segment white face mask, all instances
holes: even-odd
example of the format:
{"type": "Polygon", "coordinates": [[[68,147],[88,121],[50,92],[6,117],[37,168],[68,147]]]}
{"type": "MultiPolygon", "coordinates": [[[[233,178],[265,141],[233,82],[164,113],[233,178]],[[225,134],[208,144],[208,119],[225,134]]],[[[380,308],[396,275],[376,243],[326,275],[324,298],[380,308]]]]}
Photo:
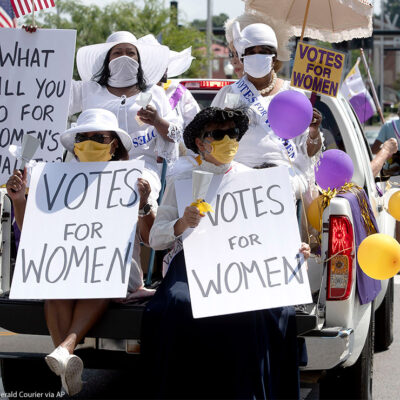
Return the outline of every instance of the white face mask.
{"type": "Polygon", "coordinates": [[[126,56],[121,56],[116,58],[109,62],[110,77],[108,79],[108,84],[109,86],[118,88],[131,86],[137,83],[137,76],[139,65],[137,61],[130,57],[126,56]]]}
{"type": "Polygon", "coordinates": [[[272,68],[272,64],[274,55],[268,54],[256,54],[244,56],[244,71],[252,77],[256,78],[260,78],[266,76],[271,72],[272,68]]]}

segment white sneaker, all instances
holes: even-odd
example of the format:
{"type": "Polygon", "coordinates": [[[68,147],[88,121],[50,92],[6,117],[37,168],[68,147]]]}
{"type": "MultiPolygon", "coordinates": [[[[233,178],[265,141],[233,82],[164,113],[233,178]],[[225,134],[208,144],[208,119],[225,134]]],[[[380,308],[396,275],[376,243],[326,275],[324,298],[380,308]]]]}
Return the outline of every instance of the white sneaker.
{"type": "Polygon", "coordinates": [[[83,363],[81,359],[73,354],[68,356],[65,365],[65,369],[61,375],[62,385],[66,391],[69,396],[72,396],[78,393],[82,390],[82,382],[81,378],[83,370],[83,363]]]}
{"type": "Polygon", "coordinates": [[[70,355],[68,351],[65,347],[59,346],[54,350],[54,351],[45,357],[45,360],[50,369],[58,376],[60,376],[64,370],[66,361],[70,355]]]}

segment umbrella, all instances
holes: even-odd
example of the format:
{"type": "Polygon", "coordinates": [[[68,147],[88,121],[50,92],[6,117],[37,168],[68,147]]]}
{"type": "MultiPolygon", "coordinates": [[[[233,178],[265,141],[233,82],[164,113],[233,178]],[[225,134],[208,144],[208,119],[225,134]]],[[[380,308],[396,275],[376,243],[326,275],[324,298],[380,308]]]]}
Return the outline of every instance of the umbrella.
{"type": "Polygon", "coordinates": [[[309,38],[330,42],[339,42],[356,38],[368,37],[372,35],[372,22],[373,6],[366,0],[278,0],[244,0],[246,4],[246,11],[266,15],[277,23],[285,23],[293,36],[305,36],[309,38]]]}

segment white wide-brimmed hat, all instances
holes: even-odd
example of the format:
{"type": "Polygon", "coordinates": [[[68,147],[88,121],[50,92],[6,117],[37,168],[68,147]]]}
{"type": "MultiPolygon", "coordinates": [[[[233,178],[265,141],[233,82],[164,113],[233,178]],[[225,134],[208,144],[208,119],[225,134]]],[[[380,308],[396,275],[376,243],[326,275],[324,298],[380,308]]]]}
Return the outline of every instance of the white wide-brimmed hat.
{"type": "Polygon", "coordinates": [[[263,23],[259,23],[251,24],[247,26],[242,30],[240,30],[240,25],[238,21],[235,21],[232,28],[233,39],[234,45],[239,55],[243,55],[245,48],[261,45],[265,45],[270,46],[277,50],[278,46],[277,38],[273,29],[269,26],[263,23]]]}
{"type": "Polygon", "coordinates": [[[106,55],[111,48],[122,43],[128,43],[134,45],[138,50],[140,57],[140,62],[147,85],[153,85],[159,82],[168,66],[169,55],[169,51],[168,47],[159,44],[155,45],[137,38],[132,33],[125,31],[120,31],[112,34],[108,37],[106,43],[85,46],[79,49],[77,53],[77,66],[80,77],[84,81],[88,81],[102,69],[106,55]]]}
{"type": "Polygon", "coordinates": [[[170,51],[167,74],[168,78],[172,78],[180,75],[187,71],[190,68],[192,61],[196,58],[191,55],[191,47],[185,49],[180,52],[178,52],[171,50],[170,51]]]}
{"type": "MultiPolygon", "coordinates": [[[[168,68],[167,74],[168,78],[172,78],[180,75],[187,71],[190,68],[192,61],[196,58],[191,55],[192,46],[185,49],[179,52],[169,49],[169,53],[168,68]]],[[[152,33],[144,36],[139,39],[141,42],[154,45],[161,45],[152,33]]]]}
{"type": "Polygon", "coordinates": [[[62,145],[69,151],[73,153],[75,141],[75,137],[77,133],[104,131],[112,131],[116,133],[125,149],[129,152],[132,146],[132,140],[128,133],[118,127],[118,120],[113,112],[103,109],[87,109],[80,114],[78,118],[75,126],[67,130],[61,134],[60,138],[62,145]]]}

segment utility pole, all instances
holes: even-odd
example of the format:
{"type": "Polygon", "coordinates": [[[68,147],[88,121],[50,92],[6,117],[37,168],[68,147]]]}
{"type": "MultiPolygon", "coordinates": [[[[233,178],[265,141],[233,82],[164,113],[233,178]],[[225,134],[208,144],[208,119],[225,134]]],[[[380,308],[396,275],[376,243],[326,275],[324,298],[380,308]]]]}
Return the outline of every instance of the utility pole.
{"type": "Polygon", "coordinates": [[[211,0],[207,0],[207,18],[206,33],[207,45],[208,67],[207,76],[208,78],[212,78],[212,27],[213,1],[211,0]]]}

